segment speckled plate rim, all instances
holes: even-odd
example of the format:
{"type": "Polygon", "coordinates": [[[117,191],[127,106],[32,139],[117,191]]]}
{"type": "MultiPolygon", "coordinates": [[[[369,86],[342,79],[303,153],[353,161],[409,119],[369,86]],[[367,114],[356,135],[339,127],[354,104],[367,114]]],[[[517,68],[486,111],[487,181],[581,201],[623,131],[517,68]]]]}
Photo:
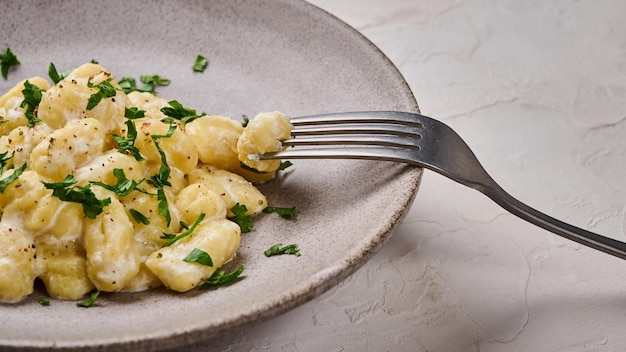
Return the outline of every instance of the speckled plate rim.
{"type": "MultiPolygon", "coordinates": [[[[186,345],[213,337],[221,333],[274,317],[308,301],[319,295],[340,282],[362,266],[383,244],[393,233],[404,217],[415,197],[421,180],[422,170],[417,168],[406,167],[398,169],[397,174],[405,180],[400,191],[400,199],[385,223],[374,233],[368,235],[368,241],[357,244],[334,262],[302,282],[290,288],[289,292],[274,299],[267,300],[260,306],[253,307],[241,314],[205,324],[199,323],[180,326],[167,332],[157,331],[136,336],[125,336],[114,339],[108,338],[99,339],[96,335],[84,340],[66,341],[13,341],[4,345],[4,347],[47,350],[70,349],[104,349],[133,350],[147,350],[169,348],[186,345]]],[[[391,75],[395,90],[403,93],[402,102],[386,102],[384,98],[372,106],[363,105],[363,110],[379,106],[383,109],[399,109],[418,112],[418,106],[408,85],[393,63],[372,43],[360,33],[340,20],[315,6],[300,0],[285,0],[281,3],[290,4],[289,11],[297,11],[306,13],[328,25],[338,28],[344,38],[356,43],[360,50],[359,54],[366,56],[371,66],[362,69],[379,68],[391,75]]],[[[323,107],[319,110],[302,109],[301,113],[326,112],[323,107]]],[[[190,7],[199,6],[197,1],[184,1],[185,5],[190,7]]],[[[243,6],[243,2],[232,2],[234,7],[243,6]]],[[[361,106],[356,105],[345,109],[355,110],[361,106]]],[[[78,4],[78,1],[65,1],[78,4]]],[[[294,110],[299,110],[297,105],[294,110]]]]}

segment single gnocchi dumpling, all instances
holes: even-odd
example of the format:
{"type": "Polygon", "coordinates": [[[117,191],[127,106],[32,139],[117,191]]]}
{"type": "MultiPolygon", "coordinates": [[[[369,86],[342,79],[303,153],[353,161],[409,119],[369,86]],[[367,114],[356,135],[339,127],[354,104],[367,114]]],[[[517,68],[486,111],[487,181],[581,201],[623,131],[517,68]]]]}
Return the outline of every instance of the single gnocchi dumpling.
{"type": "Polygon", "coordinates": [[[35,267],[35,248],[33,240],[29,235],[19,228],[0,221],[0,302],[4,302],[11,303],[20,301],[32,293],[34,288],[33,284],[36,277],[35,267]]]}
{"type": "Polygon", "coordinates": [[[128,105],[128,99],[111,74],[98,64],[87,63],[77,68],[66,77],[50,88],[43,94],[38,111],[38,117],[42,122],[55,129],[61,128],[71,121],[87,118],[97,119],[104,127],[106,133],[119,133],[119,129],[123,126],[125,119],[125,109],[128,105]],[[115,96],[103,99],[92,108],[88,108],[89,98],[100,91],[97,85],[110,79],[109,84],[117,90],[115,96]]]}
{"type": "Polygon", "coordinates": [[[29,166],[39,174],[58,182],[62,181],[66,176],[96,156],[102,153],[104,147],[106,132],[99,121],[91,118],[87,118],[79,120],[75,120],[56,130],[51,133],[31,151],[29,166]]]}
{"type": "Polygon", "coordinates": [[[192,234],[179,240],[170,246],[162,248],[152,253],[146,261],[147,266],[163,283],[168,288],[179,292],[183,292],[193,289],[212,275],[215,270],[234,257],[239,246],[241,232],[238,225],[228,220],[205,220],[196,227],[192,234]],[[212,260],[211,266],[192,261],[183,260],[195,249],[206,252],[212,260]]]}
{"type": "Polygon", "coordinates": [[[25,114],[27,108],[21,106],[24,100],[24,96],[22,92],[24,90],[26,81],[33,85],[34,85],[43,90],[47,90],[50,86],[48,81],[40,77],[32,77],[17,84],[1,97],[0,98],[0,135],[5,136],[14,129],[20,126],[26,126],[28,123],[28,119],[25,114]]]}
{"type": "Polygon", "coordinates": [[[209,116],[204,116],[187,123],[185,127],[185,132],[190,136],[198,151],[199,160],[204,163],[212,165],[217,168],[233,171],[239,168],[240,162],[238,158],[237,146],[237,142],[244,129],[241,123],[226,117],[213,115],[209,116]]]}
{"type": "Polygon", "coordinates": [[[156,145],[158,142],[158,146],[164,154],[169,167],[178,169],[185,173],[192,171],[196,166],[198,162],[198,152],[190,138],[176,125],[171,125],[156,119],[145,118],[136,121],[137,137],[135,141],[135,145],[139,150],[142,156],[147,160],[148,164],[156,165],[158,169],[162,163],[162,157],[156,145]],[[166,138],[156,137],[156,141],[152,136],[167,136],[172,126],[177,126],[171,135],[166,138]]]}
{"type": "Polygon", "coordinates": [[[246,206],[247,210],[246,215],[254,215],[259,213],[268,205],[266,197],[250,182],[238,175],[225,170],[214,169],[210,166],[206,166],[192,171],[188,176],[188,181],[192,184],[198,183],[202,184],[203,189],[210,189],[222,199],[226,205],[228,216],[233,216],[231,209],[238,203],[246,206]]]}
{"type": "Polygon", "coordinates": [[[281,142],[289,138],[293,127],[289,120],[288,116],[279,112],[267,112],[256,115],[255,118],[248,123],[238,140],[237,147],[239,160],[246,165],[261,172],[269,172],[276,171],[280,165],[280,160],[260,160],[259,156],[265,153],[272,152],[276,152],[284,149],[281,142]]]}

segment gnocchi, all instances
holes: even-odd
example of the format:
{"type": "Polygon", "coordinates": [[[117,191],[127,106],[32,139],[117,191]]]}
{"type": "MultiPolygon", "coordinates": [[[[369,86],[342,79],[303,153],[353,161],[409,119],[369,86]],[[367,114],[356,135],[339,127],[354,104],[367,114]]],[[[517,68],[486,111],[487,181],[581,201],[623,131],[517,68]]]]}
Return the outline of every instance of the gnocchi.
{"type": "Polygon", "coordinates": [[[245,126],[227,117],[212,115],[194,116],[189,120],[174,118],[165,111],[172,103],[153,94],[144,92],[124,92],[111,73],[98,64],[90,63],[79,67],[58,82],[52,84],[38,76],[18,83],[0,98],[0,303],[18,302],[33,293],[35,280],[41,280],[52,299],[78,300],[94,290],[109,292],[136,292],[162,286],[175,291],[185,292],[200,285],[218,269],[236,256],[241,240],[241,228],[230,219],[235,205],[245,205],[246,215],[257,215],[268,206],[266,198],[251,182],[265,182],[274,177],[279,165],[274,161],[259,161],[255,154],[282,149],[281,141],[289,137],[292,126],[287,115],[277,112],[261,113],[245,126]],[[35,107],[27,96],[29,88],[39,90],[41,98],[35,107]],[[189,260],[190,255],[199,253],[210,260],[189,260]],[[262,172],[250,172],[249,167],[262,172]]]}

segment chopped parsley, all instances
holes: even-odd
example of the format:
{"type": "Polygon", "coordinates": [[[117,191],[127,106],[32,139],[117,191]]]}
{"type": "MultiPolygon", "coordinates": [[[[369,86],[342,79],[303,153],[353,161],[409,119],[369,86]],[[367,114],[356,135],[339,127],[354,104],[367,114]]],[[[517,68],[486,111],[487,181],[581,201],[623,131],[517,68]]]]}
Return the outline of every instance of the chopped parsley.
{"type": "Polygon", "coordinates": [[[150,224],[150,220],[147,217],[137,210],[132,208],[128,210],[130,214],[135,221],[140,224],[148,225],[150,224]]]}
{"type": "Polygon", "coordinates": [[[42,121],[35,117],[35,110],[38,106],[41,101],[44,90],[26,80],[24,83],[24,88],[22,92],[24,99],[19,107],[26,108],[25,116],[27,117],[28,121],[28,127],[33,127],[36,123],[42,121]]]}
{"type": "Polygon", "coordinates": [[[91,184],[97,185],[113,192],[117,195],[121,197],[125,196],[129,194],[135,190],[142,191],[138,187],[145,179],[143,178],[139,180],[129,180],[126,176],[124,170],[120,168],[113,169],[113,175],[117,178],[117,183],[114,185],[108,185],[98,181],[90,181],[91,184]]]}
{"type": "Polygon", "coordinates": [[[196,220],[191,224],[191,226],[181,233],[177,235],[171,234],[164,234],[164,235],[160,237],[164,239],[170,239],[162,247],[166,247],[171,245],[177,241],[181,239],[190,235],[205,217],[205,213],[200,213],[200,214],[196,220]]]}
{"type": "Polygon", "coordinates": [[[139,149],[134,145],[137,137],[137,132],[135,123],[132,119],[128,119],[125,123],[127,127],[126,137],[122,137],[112,133],[112,137],[118,146],[118,151],[121,153],[127,153],[133,156],[137,161],[141,161],[145,159],[141,154],[139,149]]]}
{"type": "Polygon", "coordinates": [[[133,119],[145,118],[145,110],[141,110],[137,107],[129,107],[131,108],[126,107],[125,110],[125,117],[132,120],[133,119]]]}
{"type": "Polygon", "coordinates": [[[272,246],[263,253],[268,257],[276,255],[290,254],[291,255],[299,256],[301,255],[297,244],[292,244],[281,247],[282,245],[283,244],[279,243],[272,246]]]}
{"type": "Polygon", "coordinates": [[[192,70],[196,72],[204,72],[208,65],[208,61],[205,56],[199,55],[196,58],[194,65],[192,66],[192,70]]]}
{"type": "Polygon", "coordinates": [[[110,98],[115,96],[117,91],[115,87],[111,83],[113,79],[109,78],[104,81],[98,84],[94,84],[90,81],[86,82],[89,88],[95,88],[99,89],[89,97],[88,102],[86,109],[91,111],[102,99],[106,98],[110,98]]]}
{"type": "Polygon", "coordinates": [[[42,306],[49,306],[50,304],[49,300],[45,299],[39,299],[38,303],[42,306]]]}
{"type": "Polygon", "coordinates": [[[5,168],[7,163],[13,156],[14,155],[8,156],[8,151],[4,151],[6,152],[0,153],[0,174],[4,172],[4,168],[5,168]]]}
{"type": "Polygon", "coordinates": [[[159,110],[165,114],[165,115],[174,119],[179,120],[184,123],[189,122],[200,117],[194,109],[186,108],[180,103],[176,100],[172,100],[167,103],[171,106],[162,108],[159,110]]]}
{"type": "Polygon", "coordinates": [[[242,126],[245,128],[249,124],[250,120],[248,116],[244,114],[243,116],[242,114],[243,123],[242,121],[242,126]]]}
{"type": "Polygon", "coordinates": [[[102,209],[111,203],[111,198],[98,199],[91,189],[91,185],[89,184],[85,186],[73,186],[77,181],[73,175],[68,175],[62,182],[50,183],[42,182],[47,189],[52,189],[53,191],[52,195],[58,197],[60,200],[65,201],[78,203],[82,205],[84,214],[89,218],[94,219],[104,210],[102,209]]]}
{"type": "Polygon", "coordinates": [[[136,79],[129,77],[124,77],[120,79],[118,83],[124,92],[127,94],[133,91],[145,92],[155,94],[156,96],[156,86],[168,86],[171,82],[170,80],[164,77],[154,74],[156,75],[144,75],[140,76],[140,81],[144,85],[140,88],[138,87],[136,79]]]}
{"type": "Polygon", "coordinates": [[[10,175],[3,179],[0,179],[0,193],[3,193],[6,188],[12,183],[19,178],[20,175],[25,171],[27,164],[25,163],[19,168],[14,170],[14,172],[10,175]]]}
{"type": "Polygon", "coordinates": [[[247,211],[247,208],[244,204],[237,203],[231,208],[231,212],[235,215],[229,219],[237,224],[238,224],[240,228],[242,233],[246,233],[250,232],[253,225],[252,217],[250,215],[246,215],[247,211]]]}
{"type": "Polygon", "coordinates": [[[94,304],[98,297],[100,293],[100,290],[97,290],[90,295],[90,298],[84,301],[77,303],[77,307],[88,308],[92,306],[94,304]]]}
{"type": "Polygon", "coordinates": [[[269,206],[263,209],[264,214],[265,213],[276,213],[283,218],[287,219],[291,219],[295,217],[296,216],[296,212],[295,207],[289,207],[291,208],[283,207],[277,207],[269,206]]]}
{"type": "Polygon", "coordinates": [[[20,63],[16,55],[7,47],[7,48],[5,52],[6,53],[0,54],[0,70],[3,78],[6,80],[8,76],[9,69],[10,67],[20,65],[20,63]]]}
{"type": "Polygon", "coordinates": [[[53,63],[50,63],[48,71],[48,75],[50,78],[55,84],[59,82],[69,75],[75,68],[72,68],[59,73],[53,63]]]}
{"type": "Polygon", "coordinates": [[[281,162],[279,166],[278,171],[283,171],[293,165],[293,163],[287,160],[288,161],[285,161],[281,162]]]}
{"type": "Polygon", "coordinates": [[[171,221],[171,215],[169,211],[169,208],[168,201],[163,188],[158,188],[157,193],[158,206],[157,210],[159,214],[160,215],[166,220],[166,224],[169,228],[171,221]]]}
{"type": "Polygon", "coordinates": [[[211,257],[210,256],[206,251],[196,248],[194,248],[184,259],[183,257],[183,261],[188,262],[194,262],[203,265],[211,267],[213,266],[213,262],[211,257]]]}
{"type": "Polygon", "coordinates": [[[226,273],[223,269],[217,269],[212,275],[212,276],[199,286],[199,290],[204,290],[212,288],[220,285],[224,285],[232,283],[236,281],[240,276],[244,270],[244,266],[240,266],[230,273],[226,273]]]}
{"type": "Polygon", "coordinates": [[[155,140],[155,146],[160,155],[161,161],[161,165],[157,174],[152,176],[148,182],[158,188],[162,188],[165,186],[171,186],[171,184],[168,180],[171,170],[167,162],[166,154],[155,140]]]}

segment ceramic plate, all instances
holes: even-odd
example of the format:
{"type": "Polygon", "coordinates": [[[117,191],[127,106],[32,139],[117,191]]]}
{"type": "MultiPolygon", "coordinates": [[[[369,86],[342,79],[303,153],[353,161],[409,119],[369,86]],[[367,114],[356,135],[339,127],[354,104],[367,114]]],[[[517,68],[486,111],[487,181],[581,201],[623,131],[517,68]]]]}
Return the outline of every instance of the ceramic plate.
{"type": "MultiPolygon", "coordinates": [[[[293,115],[355,110],[396,110],[417,111],[417,106],[409,87],[396,69],[378,49],[354,30],[334,17],[305,2],[284,0],[143,1],[110,0],[104,1],[3,1],[0,50],[10,47],[22,64],[10,70],[8,80],[0,80],[0,90],[5,91],[17,81],[36,75],[47,77],[47,67],[52,61],[60,71],[95,59],[117,77],[159,74],[171,79],[171,85],[160,90],[160,96],[180,102],[199,111],[239,118],[270,110],[278,110],[293,115]],[[191,67],[198,53],[208,57],[209,67],[202,73],[192,72],[191,67]]],[[[233,265],[245,265],[244,279],[232,285],[209,291],[194,291],[180,294],[161,289],[131,294],[103,294],[91,309],[77,308],[74,302],[53,301],[46,307],[37,303],[46,294],[40,290],[21,303],[12,305],[0,304],[0,346],[49,349],[112,348],[131,351],[179,346],[208,338],[251,322],[272,317],[309,300],[336,284],[362,265],[381,245],[399,223],[414,197],[421,177],[421,169],[386,162],[320,161],[294,161],[295,166],[274,181],[261,187],[273,206],[296,206],[299,215],[296,220],[286,221],[271,213],[256,217],[254,231],[243,235],[241,248],[233,265]],[[302,256],[264,257],[263,250],[278,242],[299,244],[302,256]]]]}

